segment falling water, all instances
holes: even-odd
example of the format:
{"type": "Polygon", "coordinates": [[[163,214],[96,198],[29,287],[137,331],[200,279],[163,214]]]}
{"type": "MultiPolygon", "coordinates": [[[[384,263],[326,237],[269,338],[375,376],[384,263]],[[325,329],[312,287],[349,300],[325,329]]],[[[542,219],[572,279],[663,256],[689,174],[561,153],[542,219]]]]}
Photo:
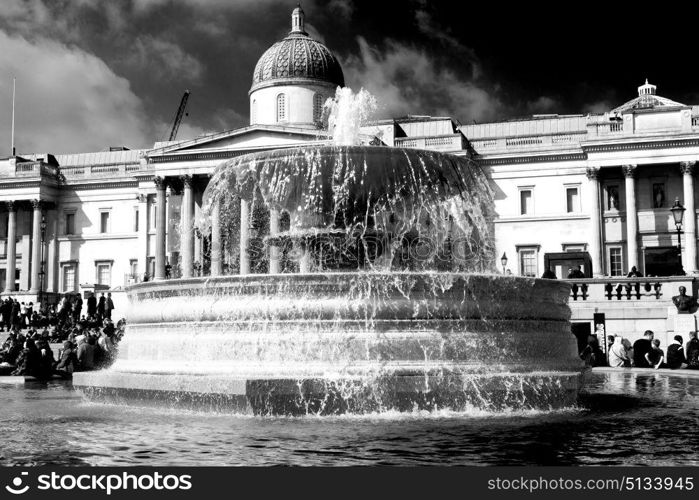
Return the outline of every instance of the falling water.
{"type": "MultiPolygon", "coordinates": [[[[191,405],[267,414],[321,414],[424,410],[495,411],[560,408],[574,404],[579,389],[581,365],[569,324],[568,285],[553,281],[494,275],[493,197],[487,177],[469,155],[457,156],[422,150],[360,145],[361,125],[377,104],[367,92],[340,88],[328,106],[333,145],[296,147],[240,156],[218,166],[204,195],[204,214],[219,210],[230,276],[142,283],[131,288],[127,338],[116,364],[107,372],[75,375],[74,383],[90,398],[116,400],[155,400],[167,405],[191,405]],[[235,275],[240,228],[245,224],[251,236],[246,248],[253,275],[235,275]],[[280,274],[266,274],[272,250],[281,260],[280,274]],[[249,218],[241,219],[241,202],[250,203],[249,218]],[[279,231],[270,235],[271,217],[279,217],[279,231]]],[[[204,235],[210,230],[206,218],[199,223],[204,235]]]]}
{"type": "Polygon", "coordinates": [[[337,146],[354,146],[360,144],[361,127],[377,108],[376,98],[363,88],[356,94],[348,87],[343,88],[337,87],[335,98],[329,98],[325,104],[325,109],[329,111],[328,124],[333,140],[333,144],[337,146]]]}

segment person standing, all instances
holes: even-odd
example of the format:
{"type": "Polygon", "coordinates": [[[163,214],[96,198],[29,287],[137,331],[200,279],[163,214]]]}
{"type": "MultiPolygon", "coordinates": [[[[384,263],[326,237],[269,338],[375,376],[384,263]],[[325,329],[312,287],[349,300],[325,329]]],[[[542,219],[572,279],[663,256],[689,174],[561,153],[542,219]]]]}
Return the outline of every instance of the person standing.
{"type": "Polygon", "coordinates": [[[20,305],[17,299],[14,299],[11,310],[11,323],[13,328],[15,327],[20,328],[20,305]]]}
{"type": "Polygon", "coordinates": [[[101,324],[105,314],[106,299],[105,298],[104,293],[102,293],[97,304],[97,315],[98,323],[101,324]]]}
{"type": "Polygon", "coordinates": [[[114,309],[114,304],[112,300],[111,293],[108,293],[108,294],[105,305],[105,314],[106,318],[111,319],[112,312],[114,309]]]}
{"type": "Polygon", "coordinates": [[[646,356],[653,348],[652,343],[654,336],[654,332],[650,330],[646,330],[644,333],[644,338],[639,339],[633,344],[634,358],[634,366],[641,368],[648,368],[652,367],[648,363],[646,356]]]}
{"type": "Polygon", "coordinates": [[[686,352],[686,356],[687,368],[692,369],[699,369],[699,340],[697,337],[697,333],[698,332],[694,331],[689,333],[690,340],[688,342],[685,350],[686,352]]]}
{"type": "Polygon", "coordinates": [[[686,363],[685,353],[682,345],[684,341],[680,335],[675,335],[672,343],[668,346],[667,351],[667,359],[666,363],[668,368],[673,369],[678,369],[682,367],[682,365],[686,363]]]}
{"type": "Polygon", "coordinates": [[[77,323],[80,318],[81,313],[82,309],[83,303],[82,297],[78,295],[74,303],[73,308],[73,319],[74,323],[77,323]]]}
{"type": "Polygon", "coordinates": [[[609,354],[609,367],[624,367],[629,361],[626,353],[626,349],[623,344],[621,336],[616,336],[614,343],[611,348],[609,354]]]}
{"type": "Polygon", "coordinates": [[[97,309],[97,300],[94,293],[91,293],[87,300],[87,313],[88,317],[93,317],[96,315],[97,309]]]}

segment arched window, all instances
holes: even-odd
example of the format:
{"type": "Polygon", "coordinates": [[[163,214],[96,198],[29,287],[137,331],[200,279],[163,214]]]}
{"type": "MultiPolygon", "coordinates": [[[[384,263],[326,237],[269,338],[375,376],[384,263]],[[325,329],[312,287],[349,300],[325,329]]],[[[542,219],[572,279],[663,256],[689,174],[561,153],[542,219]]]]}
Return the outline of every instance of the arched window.
{"type": "Polygon", "coordinates": [[[313,108],[313,119],[314,123],[318,123],[321,121],[323,112],[323,96],[317,93],[314,95],[313,108]]]}
{"type": "Polygon", "coordinates": [[[255,124],[257,119],[257,105],[256,100],[252,100],[251,111],[251,124],[255,124]]]}
{"type": "Polygon", "coordinates": [[[286,98],[285,94],[278,94],[277,99],[277,108],[276,110],[277,122],[281,122],[286,121],[286,98]]]}

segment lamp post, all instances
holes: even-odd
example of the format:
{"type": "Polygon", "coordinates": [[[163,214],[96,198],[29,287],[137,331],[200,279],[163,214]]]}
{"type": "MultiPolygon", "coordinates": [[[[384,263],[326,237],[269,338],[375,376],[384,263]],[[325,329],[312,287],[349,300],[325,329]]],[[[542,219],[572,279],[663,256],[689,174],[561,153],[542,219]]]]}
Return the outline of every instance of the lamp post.
{"type": "Polygon", "coordinates": [[[506,267],[508,260],[508,259],[505,252],[504,252],[500,260],[501,260],[502,267],[503,271],[503,274],[506,274],[506,267]]]}
{"type": "Polygon", "coordinates": [[[678,239],[679,272],[678,275],[683,275],[685,274],[682,263],[681,238],[681,229],[684,213],[686,209],[682,205],[678,198],[676,198],[674,204],[670,210],[673,216],[677,231],[678,239]]]}
{"type": "Polygon", "coordinates": [[[45,248],[45,240],[46,228],[47,226],[44,214],[42,214],[40,226],[41,234],[41,253],[40,260],[39,283],[39,290],[38,295],[39,307],[40,313],[43,305],[43,292],[44,288],[45,266],[44,254],[45,248]]]}

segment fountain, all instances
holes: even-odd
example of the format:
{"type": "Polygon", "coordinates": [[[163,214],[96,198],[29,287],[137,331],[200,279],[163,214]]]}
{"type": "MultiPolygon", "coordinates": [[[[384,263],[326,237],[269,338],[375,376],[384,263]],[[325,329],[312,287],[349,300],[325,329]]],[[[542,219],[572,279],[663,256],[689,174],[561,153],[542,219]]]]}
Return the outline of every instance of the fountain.
{"type": "MultiPolygon", "coordinates": [[[[568,285],[554,281],[499,275],[494,272],[493,203],[488,181],[473,159],[414,149],[360,145],[360,120],[375,103],[369,95],[339,88],[336,98],[328,103],[330,128],[336,141],[330,145],[299,147],[245,155],[219,165],[206,191],[204,210],[224,229],[224,246],[235,259],[233,275],[148,282],[129,287],[128,332],[117,362],[110,370],[75,374],[73,383],[86,397],[96,400],[192,406],[258,414],[322,414],[449,409],[499,411],[561,408],[576,403],[582,366],[569,325],[568,285]]],[[[205,233],[211,218],[199,222],[205,233]]]]}

